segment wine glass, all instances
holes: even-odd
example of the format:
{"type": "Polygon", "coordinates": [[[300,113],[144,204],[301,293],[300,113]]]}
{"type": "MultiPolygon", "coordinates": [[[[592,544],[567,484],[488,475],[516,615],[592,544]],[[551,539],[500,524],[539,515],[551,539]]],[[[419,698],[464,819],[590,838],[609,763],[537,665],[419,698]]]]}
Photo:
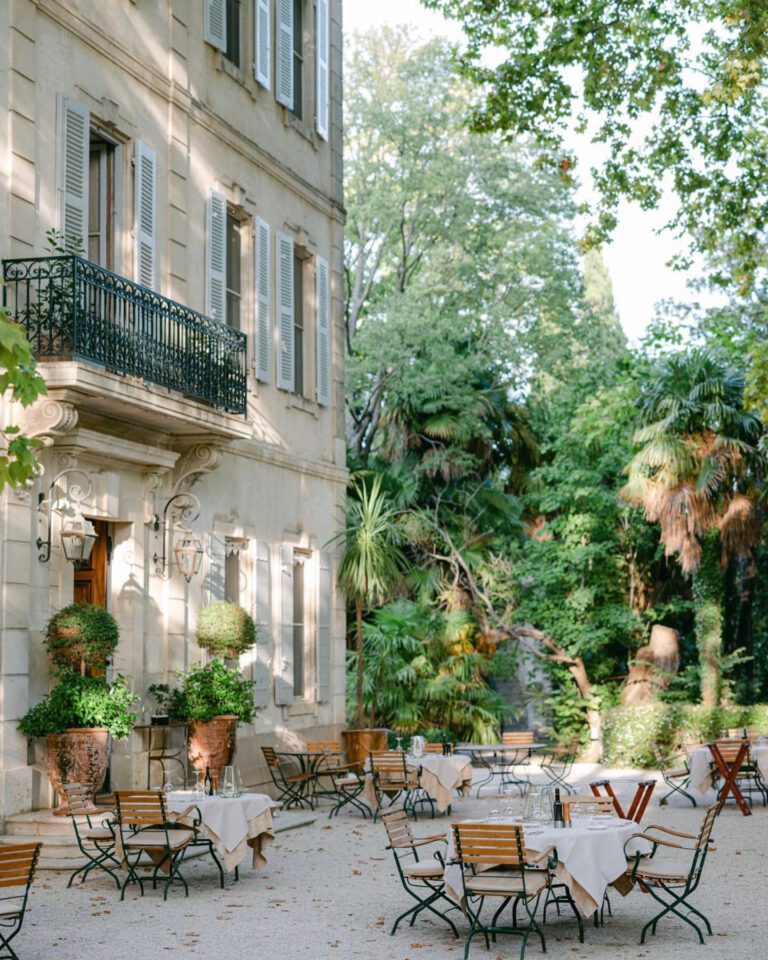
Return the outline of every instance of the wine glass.
{"type": "Polygon", "coordinates": [[[396,734],[396,748],[398,751],[402,751],[402,735],[398,734],[396,734]]]}
{"type": "Polygon", "coordinates": [[[163,770],[163,790],[167,795],[173,792],[174,786],[174,779],[173,774],[169,771],[163,770]]]}
{"type": "Polygon", "coordinates": [[[200,770],[196,770],[195,795],[195,799],[201,799],[205,796],[204,777],[204,773],[200,770]]]}

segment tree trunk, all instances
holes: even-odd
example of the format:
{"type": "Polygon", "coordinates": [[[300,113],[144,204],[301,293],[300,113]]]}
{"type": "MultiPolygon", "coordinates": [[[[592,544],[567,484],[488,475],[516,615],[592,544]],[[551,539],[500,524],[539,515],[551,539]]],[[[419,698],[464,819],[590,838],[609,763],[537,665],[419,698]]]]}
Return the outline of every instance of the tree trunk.
{"type": "Polygon", "coordinates": [[[678,630],[655,623],[652,628],[649,643],[638,649],[634,660],[630,665],[629,672],[621,693],[621,703],[626,704],[642,703],[653,699],[669,685],[670,676],[678,672],[680,661],[679,638],[678,630]]]}
{"type": "Polygon", "coordinates": [[[357,688],[356,692],[357,706],[357,728],[361,730],[364,726],[363,685],[363,639],[362,616],[362,603],[360,599],[356,599],[357,654],[357,688]]]}
{"type": "Polygon", "coordinates": [[[717,531],[711,531],[703,538],[700,564],[693,576],[692,589],[694,605],[695,630],[700,666],[702,704],[710,707],[717,706],[720,702],[723,616],[722,605],[722,573],[720,567],[717,531]]]}

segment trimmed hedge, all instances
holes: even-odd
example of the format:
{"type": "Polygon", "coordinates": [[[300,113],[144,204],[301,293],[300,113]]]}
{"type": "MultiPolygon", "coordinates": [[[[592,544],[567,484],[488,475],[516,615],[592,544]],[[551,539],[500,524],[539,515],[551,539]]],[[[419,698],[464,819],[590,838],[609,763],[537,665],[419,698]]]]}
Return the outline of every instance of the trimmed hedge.
{"type": "Polygon", "coordinates": [[[613,707],[602,715],[603,733],[603,761],[610,766],[655,767],[652,747],[655,742],[664,754],[670,756],[680,752],[688,745],[709,741],[719,736],[724,729],[739,727],[754,727],[768,734],[768,704],[709,708],[699,704],[651,702],[645,704],[613,707]]]}

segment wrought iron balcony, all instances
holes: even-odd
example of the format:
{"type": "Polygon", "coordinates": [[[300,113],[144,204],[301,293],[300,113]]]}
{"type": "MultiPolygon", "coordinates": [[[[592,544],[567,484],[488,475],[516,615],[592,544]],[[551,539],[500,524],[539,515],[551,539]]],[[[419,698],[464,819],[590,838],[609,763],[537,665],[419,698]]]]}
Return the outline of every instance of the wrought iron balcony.
{"type": "Polygon", "coordinates": [[[121,374],[138,377],[150,383],[170,388],[212,407],[239,415],[246,412],[246,335],[75,255],[28,259],[3,260],[3,303],[13,318],[24,327],[38,359],[72,359],[89,361],[121,374]]]}

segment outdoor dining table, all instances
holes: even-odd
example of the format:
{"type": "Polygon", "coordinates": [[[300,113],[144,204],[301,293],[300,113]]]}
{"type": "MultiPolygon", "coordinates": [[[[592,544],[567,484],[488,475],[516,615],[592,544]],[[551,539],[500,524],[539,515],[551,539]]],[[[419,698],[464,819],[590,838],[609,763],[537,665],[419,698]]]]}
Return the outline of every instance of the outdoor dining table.
{"type": "Polygon", "coordinates": [[[298,764],[300,773],[316,773],[318,767],[324,759],[334,758],[341,759],[343,755],[341,751],[277,751],[277,756],[282,759],[294,759],[298,764]]]}
{"type": "MultiPolygon", "coordinates": [[[[744,815],[750,815],[751,811],[733,778],[743,762],[747,752],[747,747],[729,764],[724,760],[715,743],[694,747],[689,753],[688,764],[690,773],[688,789],[704,796],[713,786],[713,763],[725,781],[725,794],[730,791],[744,815]]],[[[760,743],[749,746],[750,760],[756,764],[764,781],[768,779],[768,743],[760,743]]]]}
{"type": "MultiPolygon", "coordinates": [[[[406,755],[406,765],[411,770],[417,771],[420,786],[434,799],[438,812],[443,813],[451,806],[454,791],[458,790],[462,795],[468,794],[472,780],[472,766],[470,758],[456,755],[426,754],[419,757],[406,755]]],[[[372,776],[370,772],[370,760],[365,761],[366,774],[363,796],[370,806],[375,807],[377,802],[372,776]]]]}
{"type": "MultiPolygon", "coordinates": [[[[494,818],[493,823],[523,825],[525,848],[534,856],[554,845],[557,855],[556,878],[568,886],[576,906],[584,916],[591,916],[602,904],[608,886],[612,884],[623,897],[631,890],[632,885],[627,875],[627,854],[631,855],[639,845],[643,851],[651,849],[647,842],[640,840],[628,846],[625,855],[625,843],[641,829],[634,821],[613,817],[609,819],[587,817],[574,819],[570,828],[557,829],[552,825],[521,824],[519,818],[494,818]]],[[[449,828],[447,838],[445,881],[445,894],[456,903],[461,903],[463,892],[461,868],[455,858],[453,830],[449,828]]],[[[471,820],[466,822],[489,822],[482,820],[471,820]]]]}
{"type": "Polygon", "coordinates": [[[253,869],[261,868],[267,864],[263,848],[275,838],[272,829],[272,810],[281,806],[266,794],[244,793],[238,797],[208,796],[196,797],[193,791],[177,791],[166,794],[166,804],[169,812],[178,813],[189,811],[190,818],[196,816],[196,807],[202,820],[198,828],[203,835],[210,840],[227,871],[234,871],[251,850],[253,869]]]}
{"type": "Polygon", "coordinates": [[[456,744],[454,754],[460,753],[468,755],[474,764],[484,768],[488,771],[484,779],[475,784],[478,797],[482,787],[493,780],[495,776],[501,777],[502,784],[518,782],[507,778],[509,772],[524,759],[530,757],[534,751],[545,749],[547,745],[543,743],[503,744],[484,744],[467,742],[456,744]],[[494,763],[500,764],[499,769],[494,769],[494,763]]]}

